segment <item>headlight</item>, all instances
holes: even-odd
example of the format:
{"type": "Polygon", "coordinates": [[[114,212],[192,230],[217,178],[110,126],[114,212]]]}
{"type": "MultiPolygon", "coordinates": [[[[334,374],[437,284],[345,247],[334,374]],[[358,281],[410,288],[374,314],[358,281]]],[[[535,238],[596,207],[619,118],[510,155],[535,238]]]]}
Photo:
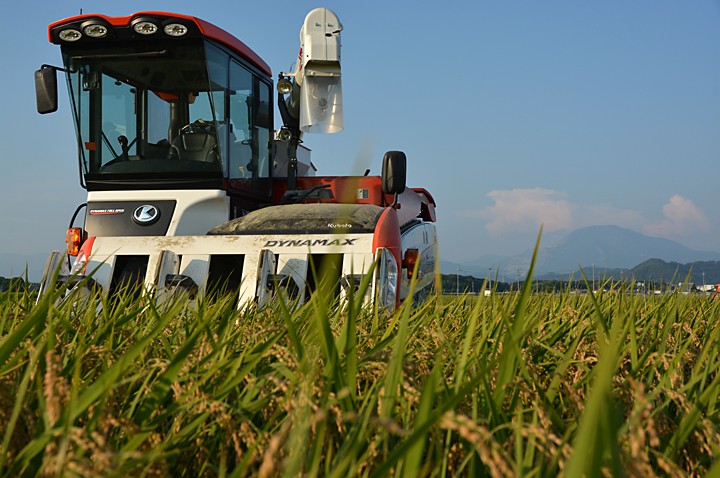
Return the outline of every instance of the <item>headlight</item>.
{"type": "Polygon", "coordinates": [[[154,23],[147,21],[141,21],[134,24],[133,28],[135,32],[144,35],[151,35],[157,32],[158,28],[154,23]]]}
{"type": "Polygon", "coordinates": [[[397,263],[393,254],[387,249],[383,248],[379,248],[380,259],[379,266],[377,270],[377,298],[379,307],[384,308],[394,309],[396,304],[397,295],[398,269],[397,263]]]}
{"type": "Polygon", "coordinates": [[[61,40],[68,42],[73,42],[82,39],[82,33],[76,29],[71,28],[60,31],[58,35],[61,40]]]}
{"type": "Polygon", "coordinates": [[[83,27],[83,31],[88,37],[95,38],[101,38],[106,36],[108,32],[108,28],[103,25],[99,24],[94,24],[83,27]]]}
{"type": "Polygon", "coordinates": [[[179,37],[184,35],[188,32],[188,28],[184,25],[177,23],[173,23],[166,25],[163,29],[166,34],[173,37],[179,37]]]}

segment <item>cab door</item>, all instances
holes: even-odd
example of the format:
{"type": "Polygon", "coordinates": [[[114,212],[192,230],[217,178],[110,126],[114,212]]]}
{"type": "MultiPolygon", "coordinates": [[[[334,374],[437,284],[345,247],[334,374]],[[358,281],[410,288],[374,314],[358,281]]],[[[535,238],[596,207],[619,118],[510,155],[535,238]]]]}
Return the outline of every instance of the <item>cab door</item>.
{"type": "Polygon", "coordinates": [[[236,217],[269,204],[272,190],[271,173],[272,110],[270,101],[271,85],[234,60],[230,60],[229,93],[227,124],[228,141],[226,147],[226,155],[228,163],[228,193],[231,198],[231,216],[236,217]]]}

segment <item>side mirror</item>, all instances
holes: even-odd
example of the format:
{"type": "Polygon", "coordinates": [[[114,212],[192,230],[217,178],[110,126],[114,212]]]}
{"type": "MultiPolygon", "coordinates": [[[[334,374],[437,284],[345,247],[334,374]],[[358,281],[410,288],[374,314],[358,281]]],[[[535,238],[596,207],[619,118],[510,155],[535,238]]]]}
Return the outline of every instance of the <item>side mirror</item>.
{"type": "Polygon", "coordinates": [[[37,109],[38,113],[43,114],[55,112],[58,108],[57,83],[56,68],[49,66],[44,66],[35,72],[35,82],[37,109]]]}
{"type": "Polygon", "coordinates": [[[382,190],[384,194],[400,194],[405,191],[406,183],[406,174],[407,162],[405,153],[401,151],[387,151],[383,158],[381,182],[382,182],[382,190]]]}

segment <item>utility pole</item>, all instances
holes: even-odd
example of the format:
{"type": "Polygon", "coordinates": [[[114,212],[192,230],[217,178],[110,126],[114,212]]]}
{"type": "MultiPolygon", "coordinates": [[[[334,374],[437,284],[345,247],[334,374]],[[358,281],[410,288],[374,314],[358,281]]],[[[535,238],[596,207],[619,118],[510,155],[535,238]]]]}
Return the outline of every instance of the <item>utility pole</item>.
{"type": "Polygon", "coordinates": [[[457,268],[456,271],[456,295],[459,295],[459,273],[460,271],[467,272],[459,268],[457,268]]]}

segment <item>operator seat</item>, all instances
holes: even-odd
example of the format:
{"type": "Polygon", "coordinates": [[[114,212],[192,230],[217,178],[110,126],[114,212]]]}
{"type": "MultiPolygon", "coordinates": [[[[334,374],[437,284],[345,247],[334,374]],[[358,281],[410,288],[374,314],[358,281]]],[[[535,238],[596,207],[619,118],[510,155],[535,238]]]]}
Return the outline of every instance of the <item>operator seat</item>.
{"type": "Polygon", "coordinates": [[[169,158],[185,161],[194,161],[212,163],[219,163],[220,159],[215,131],[213,124],[202,120],[198,120],[193,123],[182,128],[179,135],[172,141],[169,153],[169,158]]]}

